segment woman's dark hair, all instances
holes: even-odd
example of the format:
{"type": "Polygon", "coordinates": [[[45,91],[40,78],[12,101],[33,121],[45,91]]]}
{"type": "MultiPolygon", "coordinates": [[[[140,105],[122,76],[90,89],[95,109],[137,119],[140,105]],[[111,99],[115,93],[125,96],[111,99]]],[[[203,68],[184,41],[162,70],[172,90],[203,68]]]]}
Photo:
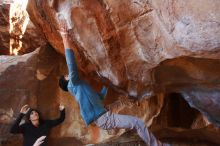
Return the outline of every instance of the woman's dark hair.
{"type": "Polygon", "coordinates": [[[44,120],[42,118],[41,113],[36,109],[32,109],[32,108],[27,112],[26,116],[26,120],[25,121],[29,123],[31,123],[30,116],[32,112],[33,111],[37,112],[39,116],[39,123],[42,124],[44,120]]]}
{"type": "Polygon", "coordinates": [[[67,81],[64,76],[61,76],[59,80],[59,85],[62,90],[68,92],[68,88],[67,87],[68,83],[68,79],[67,81]]]}

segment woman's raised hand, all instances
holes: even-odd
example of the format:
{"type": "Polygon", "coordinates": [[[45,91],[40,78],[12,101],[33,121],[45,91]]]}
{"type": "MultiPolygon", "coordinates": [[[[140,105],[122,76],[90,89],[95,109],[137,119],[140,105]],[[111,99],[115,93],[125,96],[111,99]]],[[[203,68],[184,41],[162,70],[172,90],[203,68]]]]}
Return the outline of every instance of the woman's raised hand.
{"type": "Polygon", "coordinates": [[[30,109],[29,105],[25,105],[21,108],[20,113],[26,114],[30,109]]]}
{"type": "Polygon", "coordinates": [[[36,141],[33,146],[39,146],[43,143],[45,138],[46,138],[46,136],[42,136],[40,137],[36,140],[36,141]]]}
{"type": "Polygon", "coordinates": [[[63,104],[62,106],[60,103],[59,108],[60,112],[61,111],[65,108],[63,104]]]}

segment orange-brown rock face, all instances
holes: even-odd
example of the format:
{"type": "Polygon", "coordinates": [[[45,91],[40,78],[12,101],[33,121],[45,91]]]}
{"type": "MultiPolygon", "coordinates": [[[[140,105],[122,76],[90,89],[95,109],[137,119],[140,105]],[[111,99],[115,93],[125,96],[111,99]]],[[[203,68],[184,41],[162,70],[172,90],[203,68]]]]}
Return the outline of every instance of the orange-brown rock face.
{"type": "Polygon", "coordinates": [[[57,81],[60,74],[66,73],[66,66],[63,57],[58,54],[64,52],[63,44],[59,31],[58,15],[63,14],[68,23],[72,48],[77,56],[77,62],[82,78],[88,81],[97,91],[103,83],[108,85],[110,89],[105,103],[113,112],[138,116],[147,124],[159,139],[167,141],[171,139],[192,140],[203,140],[215,143],[210,145],[220,145],[219,129],[220,123],[220,68],[220,1],[214,0],[207,1],[203,0],[120,0],[116,1],[110,0],[53,0],[49,1],[43,0],[29,0],[28,11],[31,20],[39,32],[44,34],[45,40],[49,42],[58,53],[49,47],[45,47],[30,54],[11,58],[1,58],[0,74],[1,100],[0,105],[2,113],[0,118],[3,128],[8,134],[0,133],[8,145],[16,145],[10,143],[13,138],[7,132],[9,125],[23,104],[28,103],[40,109],[45,117],[52,118],[57,117],[57,107],[60,102],[66,106],[67,118],[61,126],[53,130],[50,137],[52,146],[61,145],[67,146],[76,143],[80,145],[91,143],[102,143],[117,137],[122,134],[124,130],[107,131],[101,130],[94,125],[86,127],[81,118],[78,105],[72,96],[58,89],[57,81]],[[140,101],[131,101],[126,97],[132,97],[140,101]],[[189,105],[194,108],[198,110],[191,110],[189,105]],[[5,101],[10,104],[5,105],[5,101]]]}
{"type": "Polygon", "coordinates": [[[204,113],[216,125],[220,124],[219,108],[218,101],[220,100],[219,83],[219,69],[220,44],[220,33],[219,24],[220,2],[215,0],[208,1],[202,0],[199,2],[195,0],[179,1],[170,0],[168,1],[158,1],[128,0],[116,1],[108,0],[100,1],[96,0],[72,1],[40,1],[30,0],[28,10],[31,19],[45,34],[48,40],[59,52],[63,52],[63,46],[62,41],[57,29],[59,29],[57,15],[62,14],[66,18],[68,23],[71,28],[69,31],[74,50],[83,58],[79,65],[86,73],[98,72],[100,76],[108,79],[116,88],[121,90],[127,95],[140,98],[151,96],[159,92],[180,92],[191,105],[204,113]],[[213,113],[213,109],[207,108],[206,103],[217,110],[213,113]],[[201,98],[206,95],[207,98],[201,98]],[[191,101],[197,99],[199,101],[191,101]],[[181,56],[187,56],[186,58],[181,56]]]}
{"type": "MultiPolygon", "coordinates": [[[[58,87],[58,77],[67,69],[64,66],[64,58],[52,49],[51,47],[46,46],[31,53],[20,56],[1,56],[0,59],[1,64],[0,73],[0,84],[1,88],[0,117],[1,128],[0,137],[2,137],[1,141],[8,146],[15,145],[13,138],[18,141],[20,137],[14,137],[9,134],[9,129],[13,120],[17,115],[22,105],[29,103],[28,104],[32,107],[38,108],[42,113],[44,118],[54,118],[58,116],[58,105],[61,104],[65,105],[66,109],[66,118],[64,123],[60,126],[54,129],[51,133],[51,145],[59,145],[54,143],[54,141],[59,141],[66,143],[69,141],[80,145],[88,143],[99,143],[122,134],[125,130],[114,131],[113,133],[100,129],[93,124],[88,127],[86,127],[80,115],[79,107],[74,98],[69,94],[62,92],[58,87]]],[[[163,95],[148,100],[136,101],[129,100],[124,97],[119,97],[123,99],[113,104],[110,103],[114,102],[113,98],[117,99],[118,95],[114,93],[110,87],[109,89],[108,97],[105,101],[106,105],[111,104],[107,107],[113,112],[118,113],[133,115],[137,116],[145,121],[147,125],[151,125],[154,117],[159,114],[163,104],[163,95]],[[132,111],[136,108],[136,112],[132,111]]],[[[88,82],[97,82],[92,86],[96,89],[100,89],[102,82],[89,79],[88,82]]]]}
{"type": "Polygon", "coordinates": [[[22,37],[22,39],[20,35],[22,35],[21,29],[24,27],[22,26],[25,20],[25,18],[23,17],[17,17],[15,16],[11,18],[14,23],[13,26],[14,29],[10,32],[9,33],[10,26],[9,19],[10,21],[9,15],[11,6],[8,4],[2,4],[4,5],[0,5],[0,39],[0,55],[13,55],[13,51],[10,51],[10,44],[12,49],[14,49],[20,45],[21,46],[21,50],[18,53],[18,55],[20,55],[34,51],[34,50],[42,45],[46,44],[46,41],[42,33],[35,27],[31,21],[28,23],[26,31],[22,37]]]}
{"type": "Polygon", "coordinates": [[[0,34],[0,49],[1,47],[0,52],[0,54],[9,54],[9,33],[8,29],[9,25],[9,5],[1,6],[0,4],[0,27],[1,25],[0,34]]]}

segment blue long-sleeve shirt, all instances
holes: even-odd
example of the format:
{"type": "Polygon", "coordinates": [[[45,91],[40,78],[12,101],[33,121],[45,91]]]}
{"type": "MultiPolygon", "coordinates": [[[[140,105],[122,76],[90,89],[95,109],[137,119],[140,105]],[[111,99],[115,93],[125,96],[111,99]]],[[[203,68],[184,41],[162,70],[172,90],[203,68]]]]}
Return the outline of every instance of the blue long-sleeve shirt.
{"type": "Polygon", "coordinates": [[[65,52],[68,69],[69,75],[68,90],[76,99],[79,104],[80,108],[80,113],[86,125],[88,125],[92,122],[97,119],[103,114],[107,111],[106,110],[103,105],[102,102],[107,92],[107,88],[103,87],[100,93],[98,93],[92,89],[93,88],[84,81],[79,78],[77,67],[74,54],[72,50],[70,49],[65,49],[65,52]]]}

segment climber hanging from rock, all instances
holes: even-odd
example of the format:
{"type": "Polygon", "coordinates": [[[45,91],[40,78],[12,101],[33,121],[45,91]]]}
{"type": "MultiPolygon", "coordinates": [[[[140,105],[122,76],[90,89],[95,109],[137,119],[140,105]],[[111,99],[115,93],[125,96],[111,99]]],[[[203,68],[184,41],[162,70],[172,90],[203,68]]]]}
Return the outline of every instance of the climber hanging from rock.
{"type": "Polygon", "coordinates": [[[70,46],[70,41],[69,41],[67,25],[66,21],[63,17],[59,17],[60,32],[63,42],[65,50],[65,56],[68,68],[68,75],[62,76],[60,77],[59,84],[60,87],[63,91],[70,92],[71,95],[75,97],[80,107],[80,113],[84,121],[87,126],[94,122],[97,126],[103,129],[113,129],[117,128],[126,129],[135,129],[144,142],[150,146],[168,146],[168,144],[163,144],[158,140],[155,137],[151,132],[149,132],[147,127],[144,122],[136,117],[127,115],[123,115],[115,114],[110,111],[107,111],[104,107],[102,102],[105,97],[107,93],[107,88],[103,87],[99,93],[92,89],[92,87],[83,80],[79,78],[75,56],[73,51],[70,46]]]}

